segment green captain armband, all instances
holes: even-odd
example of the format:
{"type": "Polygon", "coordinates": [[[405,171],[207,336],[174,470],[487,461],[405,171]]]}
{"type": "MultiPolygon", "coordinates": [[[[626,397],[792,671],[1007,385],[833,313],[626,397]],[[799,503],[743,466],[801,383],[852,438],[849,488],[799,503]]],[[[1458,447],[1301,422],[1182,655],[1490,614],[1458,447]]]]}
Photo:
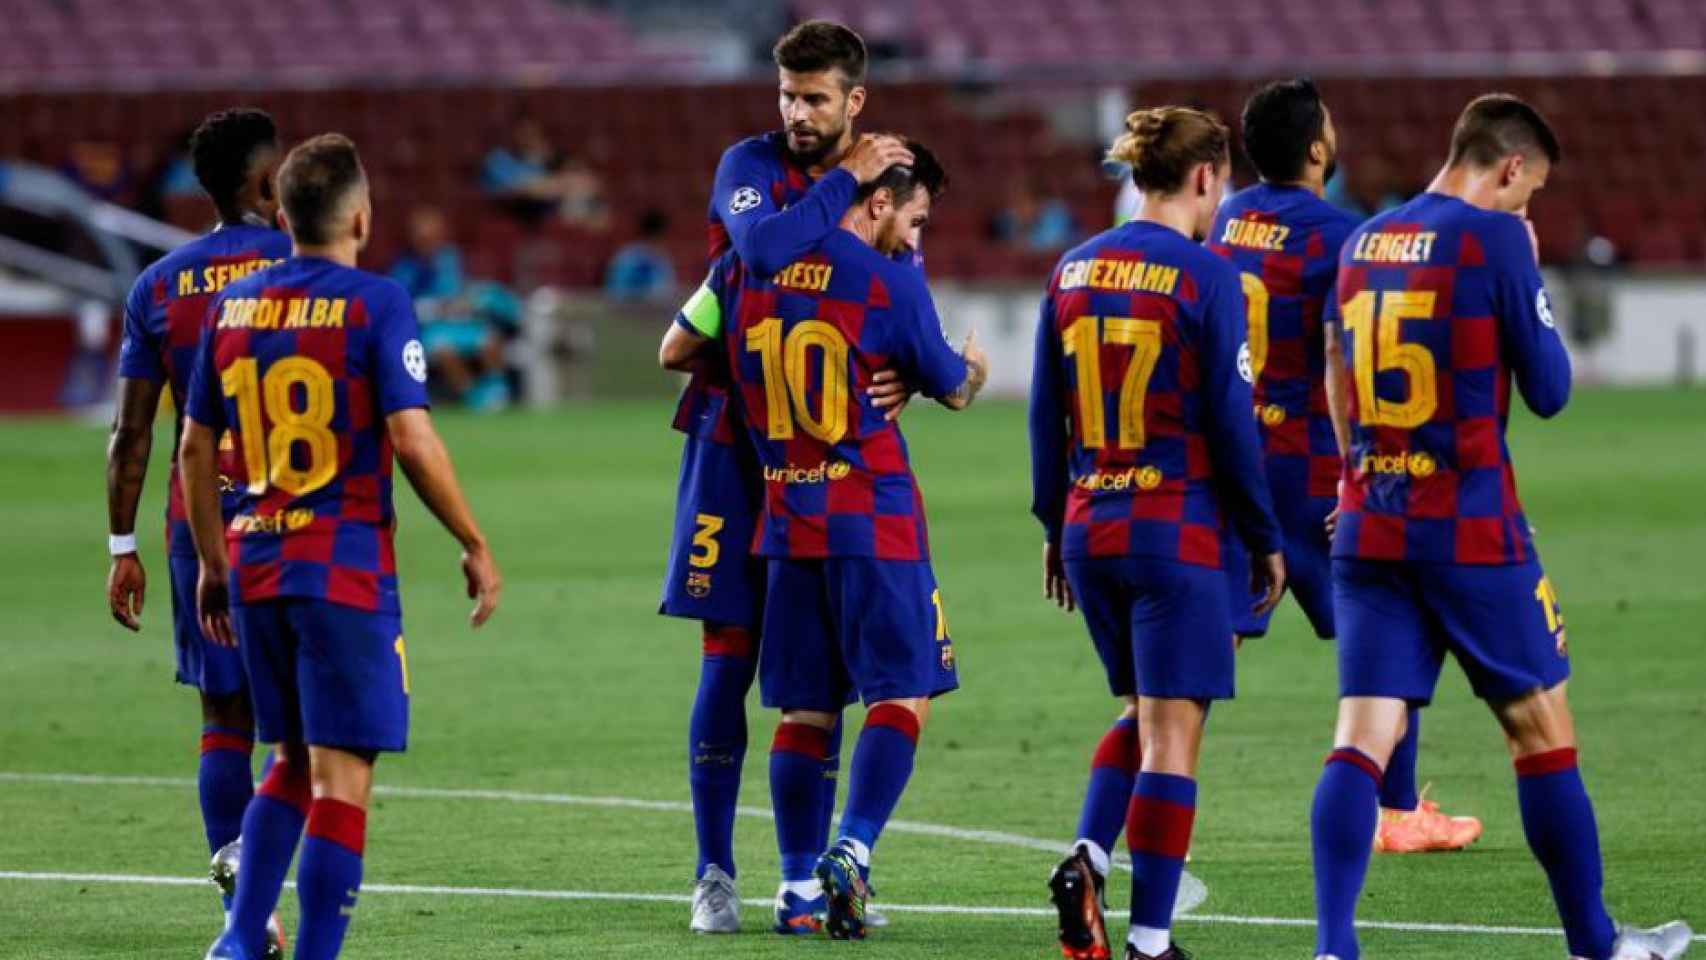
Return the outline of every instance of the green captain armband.
{"type": "Polygon", "coordinates": [[[681,308],[677,320],[695,332],[707,338],[718,338],[721,333],[722,318],[720,304],[708,284],[702,284],[689,298],[681,308]]]}

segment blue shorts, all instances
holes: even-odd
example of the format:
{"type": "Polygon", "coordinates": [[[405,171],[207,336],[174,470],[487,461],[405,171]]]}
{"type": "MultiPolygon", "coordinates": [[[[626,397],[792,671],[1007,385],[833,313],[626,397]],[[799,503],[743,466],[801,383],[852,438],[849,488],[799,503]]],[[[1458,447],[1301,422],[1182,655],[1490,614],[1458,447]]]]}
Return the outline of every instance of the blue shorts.
{"type": "Polygon", "coordinates": [[[928,562],[846,557],[808,560],[771,559],[768,563],[769,589],[765,606],[759,662],[763,706],[774,708],[838,712],[857,695],[868,705],[887,700],[937,696],[958,688],[954,651],[935,578],[928,562]]]}
{"type": "Polygon", "coordinates": [[[1146,556],[1066,560],[1065,571],[1107,675],[1110,692],[1121,698],[1140,694],[1147,697],[1204,700],[1233,698],[1235,690],[1234,643],[1225,575],[1221,570],[1146,556]]]}
{"type": "Polygon", "coordinates": [[[759,468],[744,463],[738,448],[690,436],[685,439],[667,570],[659,612],[666,615],[748,628],[758,627],[763,613],[764,583],[763,561],[749,553],[759,510],[758,493],[753,487],[759,468]]]}
{"type": "Polygon", "coordinates": [[[1488,701],[1505,701],[1558,684],[1569,677],[1569,659],[1563,648],[1563,621],[1538,561],[1499,566],[1375,561],[1340,557],[1333,560],[1336,612],[1340,630],[1338,649],[1341,696],[1390,697],[1424,705],[1431,700],[1447,651],[1461,664],[1476,695],[1488,701]]]}
{"type": "Polygon", "coordinates": [[[168,570],[171,589],[176,672],[176,681],[192,686],[207,695],[225,696],[244,692],[248,686],[240,651],[210,642],[204,635],[198,619],[196,594],[200,563],[195,554],[168,553],[168,570]]]}
{"type": "Polygon", "coordinates": [[[259,740],[267,743],[290,742],[337,748],[400,752],[406,748],[409,710],[408,671],[400,615],[371,612],[317,599],[289,597],[247,604],[232,604],[232,615],[249,680],[259,740]]]}
{"type": "MultiPolygon", "coordinates": [[[[1330,551],[1331,544],[1324,527],[1325,519],[1334,506],[1334,499],[1317,497],[1275,504],[1284,537],[1283,552],[1287,570],[1288,590],[1305,614],[1320,639],[1332,639],[1336,635],[1333,601],[1330,551]]],[[[1259,615],[1251,611],[1263,595],[1250,589],[1250,557],[1241,540],[1230,532],[1223,540],[1223,562],[1229,581],[1234,629],[1242,637],[1260,637],[1267,633],[1272,613],[1259,615]]]]}

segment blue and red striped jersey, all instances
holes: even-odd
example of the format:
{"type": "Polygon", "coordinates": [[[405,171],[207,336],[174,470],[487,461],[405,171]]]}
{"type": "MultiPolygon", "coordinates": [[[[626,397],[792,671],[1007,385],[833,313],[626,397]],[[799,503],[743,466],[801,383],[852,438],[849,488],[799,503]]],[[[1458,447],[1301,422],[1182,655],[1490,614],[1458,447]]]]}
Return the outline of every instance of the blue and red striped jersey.
{"type": "Polygon", "coordinates": [[[1341,253],[1338,283],[1327,321],[1343,331],[1346,360],[1355,384],[1351,399],[1352,440],[1333,551],[1334,556],[1472,564],[1506,564],[1526,561],[1534,555],[1529,526],[1519,501],[1506,436],[1512,375],[1531,410],[1546,418],[1568,402],[1571,374],[1568,354],[1556,328],[1529,234],[1517,215],[1480,209],[1453,197],[1428,192],[1365,223],[1350,235],[1341,253]]]}
{"type": "Polygon", "coordinates": [[[254,602],[280,597],[307,597],[380,612],[400,611],[393,542],[392,451],[384,417],[402,409],[427,406],[427,369],[412,301],[395,281],[319,258],[296,257],[226,288],[210,304],[188,399],[188,416],[215,431],[228,429],[249,480],[238,489],[238,509],[226,527],[234,602],[254,602]]]}
{"type": "Polygon", "coordinates": [[[754,553],[765,557],[814,558],[856,556],[895,560],[926,560],[929,554],[923,502],[900,427],[872,405],[865,392],[876,370],[893,369],[927,396],[939,398],[959,389],[968,376],[964,360],[948,343],[920,272],[886,257],[848,231],[835,230],[813,252],[768,277],[755,274],[732,254],[720,262],[711,279],[725,308],[724,342],[738,391],[741,414],[762,466],[765,488],[764,510],[754,538],[754,553]]]}
{"type": "Polygon", "coordinates": [[[1131,220],[1066,253],[1051,277],[1038,322],[1030,406],[1034,513],[1067,559],[1146,555],[1218,568],[1224,507],[1244,541],[1257,553],[1272,553],[1281,545],[1253,420],[1244,299],[1236,268],[1168,226],[1131,220]]]}
{"type": "Polygon", "coordinates": [[[1208,247],[1238,268],[1247,302],[1248,333],[1254,378],[1252,402],[1271,483],[1279,484],[1276,474],[1286,473],[1285,490],[1306,490],[1309,498],[1335,497],[1342,464],[1326,400],[1322,315],[1333,290],[1341,246],[1358,221],[1305,188],[1261,183],[1236,193],[1223,204],[1209,235],[1208,247]]]}
{"type": "MultiPolygon", "coordinates": [[[[118,375],[167,385],[175,409],[181,417],[208,301],[228,284],[290,256],[290,238],[281,231],[244,224],[226,225],[175,249],[145,269],[133,284],[125,303],[118,375]]],[[[170,552],[193,554],[179,482],[174,449],[167,502],[166,543],[170,552]]],[[[229,478],[238,476],[238,467],[228,448],[222,448],[221,472],[229,478]]],[[[227,513],[235,506],[234,499],[226,497],[227,513]]]]}

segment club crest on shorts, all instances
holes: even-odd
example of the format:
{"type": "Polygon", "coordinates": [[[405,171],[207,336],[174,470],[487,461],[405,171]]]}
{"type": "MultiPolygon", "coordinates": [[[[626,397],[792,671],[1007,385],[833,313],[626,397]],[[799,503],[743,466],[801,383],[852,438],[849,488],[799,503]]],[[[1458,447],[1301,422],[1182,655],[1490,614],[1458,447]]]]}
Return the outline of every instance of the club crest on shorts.
{"type": "Polygon", "coordinates": [[[707,572],[689,572],[685,582],[685,590],[689,596],[702,600],[710,594],[712,587],[712,581],[711,574],[707,572]]]}

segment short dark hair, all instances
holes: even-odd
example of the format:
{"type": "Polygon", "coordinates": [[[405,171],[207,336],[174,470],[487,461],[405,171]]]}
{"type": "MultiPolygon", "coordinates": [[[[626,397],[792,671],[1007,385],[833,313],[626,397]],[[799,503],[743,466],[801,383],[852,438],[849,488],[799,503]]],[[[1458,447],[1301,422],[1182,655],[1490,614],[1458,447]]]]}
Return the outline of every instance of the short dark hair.
{"type": "Polygon", "coordinates": [[[808,20],[793,27],[778,40],[773,49],[774,62],[781,68],[798,73],[815,73],[839,68],[844,76],[844,87],[849,88],[865,83],[868,55],[864,41],[858,34],[846,26],[826,20],[808,20]]]}
{"type": "Polygon", "coordinates": [[[888,188],[893,195],[895,204],[900,207],[908,203],[919,188],[926,190],[932,199],[938,198],[946,191],[949,181],[947,173],[935,155],[919,141],[907,139],[904,143],[913,156],[913,163],[909,165],[896,164],[889,167],[878,177],[860,186],[856,191],[855,200],[862,201],[873,195],[878,189],[888,188]]]}
{"type": "Polygon", "coordinates": [[[217,205],[223,207],[233,202],[247,180],[251,163],[257,151],[269,147],[277,148],[277,131],[273,118],[265,112],[254,108],[233,108],[210,114],[192,132],[189,145],[194,171],[198,181],[217,205]]]}
{"type": "Polygon", "coordinates": [[[1310,146],[1325,137],[1326,112],[1319,90],[1308,77],[1271,82],[1251,96],[1244,108],[1241,121],[1244,151],[1260,176],[1269,182],[1284,183],[1300,179],[1307,164],[1310,146]]]}
{"type": "Polygon", "coordinates": [[[1145,192],[1163,195],[1174,193],[1183,187],[1190,172],[1200,163],[1225,164],[1229,162],[1229,131],[1213,112],[1182,106],[1163,106],[1131,112],[1126,118],[1125,131],[1114,143],[1107,155],[1108,159],[1129,165],[1134,184],[1145,192]]]}
{"type": "Polygon", "coordinates": [[[1487,93],[1472,100],[1460,116],[1453,130],[1449,162],[1453,166],[1466,163],[1479,168],[1491,167],[1507,156],[1517,154],[1533,157],[1543,155],[1553,166],[1561,162],[1562,150],[1554,132],[1537,110],[1513,95],[1502,93],[1487,93]]]}
{"type": "Polygon", "coordinates": [[[313,246],[329,243],[331,219],[345,200],[350,191],[362,185],[366,178],[354,143],[346,136],[336,133],[325,133],[303,141],[289,152],[278,174],[279,196],[288,220],[293,239],[300,244],[313,246]]]}

